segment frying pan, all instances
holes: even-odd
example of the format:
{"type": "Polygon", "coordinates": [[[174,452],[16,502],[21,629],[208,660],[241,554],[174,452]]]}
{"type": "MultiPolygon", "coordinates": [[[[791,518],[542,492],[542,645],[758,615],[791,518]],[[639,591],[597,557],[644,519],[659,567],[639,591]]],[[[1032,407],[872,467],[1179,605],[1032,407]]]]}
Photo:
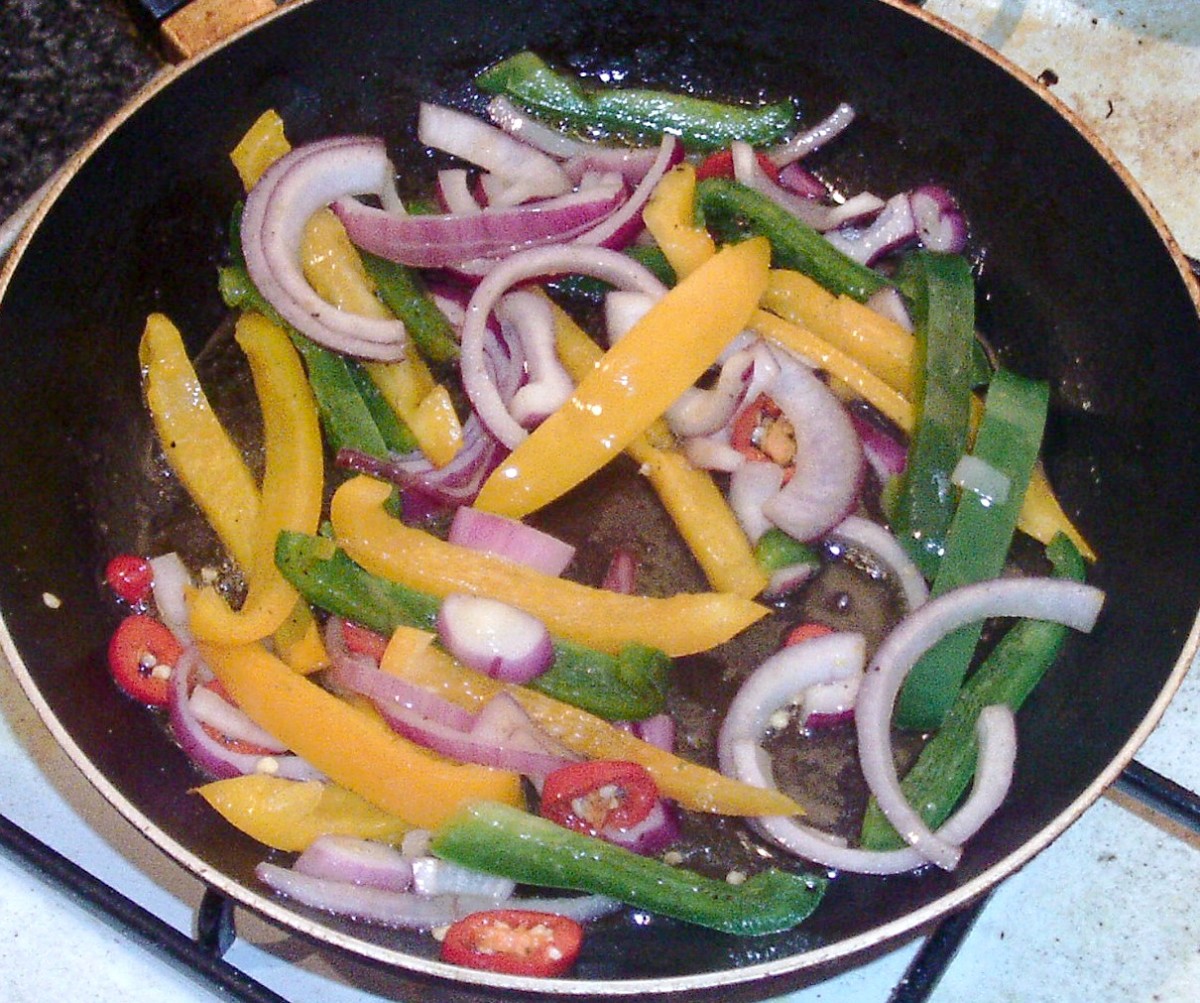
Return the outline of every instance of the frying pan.
{"type": "Polygon", "coordinates": [[[4,649],[45,722],[82,771],[134,826],[179,863],[233,899],[300,934],[407,972],[414,991],[445,999],[495,999],[499,990],[579,997],[662,996],[759,998],[815,981],[925,930],[1017,869],[1060,834],[1110,783],[1152,729],[1196,651],[1200,580],[1200,524],[1189,504],[1200,495],[1200,428],[1193,415],[1200,384],[1199,296],[1184,259],[1140,191],[1070,116],[1028,78],[930,17],[890,0],[812,0],[798,5],[563,0],[498,4],[476,0],[312,0],[296,3],[155,82],[101,132],[42,204],[0,278],[0,340],[9,363],[0,370],[0,527],[0,588],[4,649]],[[136,345],[146,314],[159,309],[174,318],[197,352],[226,315],[213,284],[238,186],[226,153],[264,107],[279,109],[296,141],[352,130],[387,136],[402,175],[430,176],[412,135],[416,103],[427,98],[472,107],[471,75],[492,59],[528,47],[584,73],[613,72],[640,82],[723,96],[796,96],[810,121],[845,99],[861,111],[850,138],[820,157],[821,173],[843,188],[891,191],[939,180],[956,192],[971,222],[980,293],[979,324],[1004,362],[1053,386],[1046,466],[1065,505],[1101,556],[1091,579],[1109,594],[1097,631],[1076,639],[1021,713],[1019,770],[1005,807],[969,845],[957,871],[882,879],[839,875],[816,916],[794,932],[743,940],[656,919],[647,926],[622,915],[598,925],[570,979],[540,983],[443,967],[429,937],[376,930],[294,907],[263,892],[251,872],[265,853],[187,793],[200,779],[152,716],[119,695],[107,677],[102,650],[120,612],[102,593],[101,570],[111,553],[150,546],[145,527],[164,499],[146,496],[149,433],[139,397],[136,345]]]}

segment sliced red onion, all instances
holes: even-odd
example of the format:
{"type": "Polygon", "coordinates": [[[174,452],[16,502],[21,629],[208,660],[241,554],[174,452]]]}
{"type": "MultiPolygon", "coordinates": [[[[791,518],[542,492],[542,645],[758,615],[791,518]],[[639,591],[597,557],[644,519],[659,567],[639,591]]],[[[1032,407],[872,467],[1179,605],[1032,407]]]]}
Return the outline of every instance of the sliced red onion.
{"type": "Polygon", "coordinates": [[[241,753],[212,737],[192,711],[189,699],[193,679],[198,679],[203,668],[198,649],[189,645],[176,663],[171,679],[171,699],[168,710],[171,730],[183,751],[201,770],[220,780],[253,773],[267,773],[287,779],[300,780],[323,779],[323,775],[300,757],[293,755],[269,755],[241,753]]]}
{"type": "Polygon", "coordinates": [[[552,576],[560,576],[574,557],[577,548],[567,542],[518,520],[466,506],[456,509],[446,538],[452,544],[504,557],[552,576]]]}
{"type": "Polygon", "coordinates": [[[730,356],[721,367],[716,383],[708,389],[690,388],[667,410],[666,417],[673,431],[680,436],[710,435],[729,423],[744,399],[755,370],[755,353],[747,350],[730,356]]]}
{"type": "Polygon", "coordinates": [[[836,547],[846,545],[865,551],[877,558],[890,578],[899,585],[904,595],[908,611],[915,610],[925,603],[929,596],[928,586],[922,574],[893,534],[883,526],[871,520],[851,514],[828,533],[829,542],[836,547]]]}
{"type": "Polygon", "coordinates": [[[660,797],[643,820],[629,828],[606,827],[600,831],[599,836],[606,841],[643,856],[652,856],[664,851],[679,839],[680,829],[678,814],[674,805],[660,797]]]}
{"type": "Polygon", "coordinates": [[[925,652],[947,634],[960,627],[992,617],[1018,617],[1056,622],[1084,632],[1091,631],[1104,601],[1104,593],[1091,585],[1048,578],[1003,578],[961,587],[937,596],[904,618],[878,648],[862,684],[856,711],[860,758],[867,782],[882,811],[901,836],[922,856],[946,870],[955,867],[962,849],[932,832],[901,792],[891,748],[891,717],[893,704],[908,673],[925,652]]]}
{"type": "Polygon", "coordinates": [[[295,871],[312,877],[366,886],[392,892],[407,892],[413,888],[413,862],[400,851],[385,843],[344,835],[326,834],[318,837],[302,852],[292,866],[295,871]]]}
{"type": "Polygon", "coordinates": [[[520,684],[530,681],[547,670],[553,662],[554,654],[550,634],[542,621],[519,608],[491,598],[454,592],[443,599],[438,615],[439,636],[447,649],[466,665],[493,678],[520,684]]]}
{"type": "Polygon", "coordinates": [[[810,154],[841,134],[854,120],[856,116],[855,108],[847,103],[842,102],[827,116],[811,128],[801,131],[784,143],[769,151],[768,155],[774,164],[781,168],[810,154]]]}
{"type": "Polygon", "coordinates": [[[951,483],[963,490],[976,495],[984,505],[1002,505],[1008,499],[1011,483],[1010,477],[978,457],[970,454],[964,454],[960,459],[951,473],[951,483]]]}
{"type": "Polygon", "coordinates": [[[515,391],[508,403],[509,414],[517,423],[526,428],[534,427],[564,404],[574,391],[575,383],[557,356],[554,316],[549,302],[543,297],[527,290],[517,290],[502,297],[496,306],[496,315],[503,329],[513,331],[521,346],[528,380],[515,391]]]}
{"type": "Polygon", "coordinates": [[[233,705],[207,684],[200,684],[193,688],[188,699],[191,712],[199,722],[231,740],[246,743],[262,749],[265,754],[277,754],[287,752],[286,747],[254,722],[239,708],[233,705]]]}
{"type": "Polygon", "coordinates": [[[811,370],[785,352],[776,352],[781,372],[770,388],[770,395],[793,428],[796,442],[794,474],[778,493],[763,505],[762,512],[771,522],[797,540],[810,541],[819,538],[848,515],[855,506],[861,484],[864,463],[861,445],[847,411],[841,402],[811,370]]]}
{"type": "Polygon", "coordinates": [[[508,98],[502,95],[493,98],[489,103],[487,110],[489,117],[496,126],[520,141],[550,156],[561,159],[585,155],[590,145],[565,135],[562,131],[550,127],[519,108],[508,98]]]}
{"type": "Polygon", "coordinates": [[[898,436],[882,428],[878,422],[855,411],[851,411],[851,418],[862,445],[865,459],[875,473],[881,485],[885,485],[893,478],[903,473],[907,463],[907,446],[898,436]]]}
{"type": "Polygon", "coordinates": [[[819,563],[801,562],[777,569],[770,574],[767,586],[763,589],[763,596],[769,599],[782,598],[802,588],[816,573],[819,567],[819,563]]]}
{"type": "Polygon", "coordinates": [[[950,253],[960,253],[966,245],[968,230],[966,219],[954,197],[944,188],[934,185],[925,185],[914,190],[909,197],[921,245],[929,250],[950,253]]]}
{"type": "Polygon", "coordinates": [[[576,183],[588,173],[620,173],[627,183],[636,186],[653,170],[661,152],[661,145],[657,147],[613,147],[596,144],[591,144],[579,152],[570,156],[562,165],[567,174],[576,183]]]}
{"type": "MultiPolygon", "coordinates": [[[[936,833],[950,844],[961,844],[974,835],[999,807],[1006,796],[1012,780],[1016,743],[1015,720],[1011,710],[1005,704],[983,708],[976,727],[979,749],[975,777],[969,797],[936,833]]],[[[926,866],[929,862],[911,847],[887,851],[874,851],[846,846],[845,841],[789,817],[772,816],[753,819],[752,826],[770,842],[805,859],[843,871],[879,875],[903,873],[926,866]]],[[[765,787],[775,787],[769,760],[764,751],[751,740],[742,740],[731,752],[735,776],[745,782],[765,787]]]]}
{"type": "Polygon", "coordinates": [[[675,744],[676,730],[676,725],[674,717],[667,713],[661,713],[652,717],[631,723],[630,727],[634,735],[649,744],[672,753],[675,744]]]}
{"type": "Polygon", "coordinates": [[[827,199],[830,195],[830,191],[823,181],[813,173],[798,162],[794,162],[782,168],[779,172],[779,183],[781,187],[794,194],[804,198],[819,200],[827,199]]]}
{"type": "Polygon", "coordinates": [[[152,570],[152,587],[155,606],[158,617],[185,646],[192,643],[186,597],[186,590],[192,586],[192,575],[176,552],[169,552],[152,558],[149,562],[152,570]]]}
{"type": "Polygon", "coordinates": [[[612,914],[622,908],[622,903],[615,899],[600,895],[576,895],[578,896],[513,898],[512,904],[524,910],[556,914],[569,918],[581,923],[588,923],[612,914]]]}
{"type": "Polygon", "coordinates": [[[867,299],[865,305],[881,316],[892,321],[909,333],[913,332],[913,321],[903,295],[895,286],[887,285],[878,290],[867,299]]]}
{"type": "Polygon", "coordinates": [[[590,232],[601,221],[610,217],[627,198],[619,178],[612,183],[515,206],[497,206],[493,204],[482,210],[438,215],[395,214],[353,199],[340,199],[332,205],[354,245],[386,259],[417,267],[444,267],[479,258],[499,258],[531,246],[560,243],[590,232]]]}
{"type": "Polygon", "coordinates": [[[774,523],[764,512],[766,505],[781,493],[785,472],[783,467],[773,462],[746,460],[731,472],[729,488],[729,504],[738,521],[751,543],[755,543],[774,523]]]}
{"type": "Polygon", "coordinates": [[[483,207],[478,202],[470,187],[468,172],[463,168],[440,170],[437,177],[437,188],[439,199],[446,212],[461,216],[481,212],[483,207]]]}
{"type": "Polygon", "coordinates": [[[577,761],[580,756],[549,735],[534,723],[520,703],[510,693],[502,692],[492,697],[480,710],[470,730],[472,737],[479,742],[495,744],[514,754],[529,754],[522,760],[516,760],[513,768],[527,776],[540,777],[568,763],[577,761]]]}
{"type": "Polygon", "coordinates": [[[496,900],[490,897],[463,894],[428,897],[414,893],[396,892],[312,876],[267,862],[256,865],[255,873],[257,878],[277,893],[309,907],[392,928],[421,930],[447,926],[474,912],[495,908],[496,900]]]}
{"type": "Polygon", "coordinates": [[[632,551],[624,547],[619,547],[614,550],[601,583],[601,588],[610,591],[630,595],[636,593],[636,581],[638,566],[638,560],[632,551]]]}
{"type": "Polygon", "coordinates": [[[529,198],[546,198],[561,195],[571,190],[571,181],[554,159],[531,146],[515,139],[499,129],[473,116],[444,106],[422,103],[418,115],[418,139],[424,144],[465,160],[512,183],[513,187],[508,194],[508,204],[516,204],[529,198]]]}
{"type": "Polygon", "coordinates": [[[693,437],[685,440],[683,444],[684,454],[693,465],[701,469],[730,473],[746,462],[744,455],[731,445],[726,434],[701,437],[693,437]]]}
{"type": "Polygon", "coordinates": [[[861,674],[847,679],[825,684],[818,684],[807,689],[801,698],[801,723],[803,727],[813,729],[830,727],[852,721],[854,714],[854,707],[861,681],[861,674]]]}
{"type": "Polygon", "coordinates": [[[664,134],[655,160],[624,204],[608,218],[574,240],[578,243],[619,249],[629,245],[643,228],[642,213],[655,188],[664,175],[683,159],[683,146],[675,135],[664,134]]]}
{"type": "Polygon", "coordinates": [[[491,899],[494,905],[511,898],[516,888],[516,882],[510,879],[489,874],[430,856],[425,856],[411,860],[414,892],[428,897],[439,896],[471,895],[491,899]]]}
{"type": "Polygon", "coordinates": [[[506,258],[483,278],[470,299],[461,336],[460,369],[464,389],[481,421],[499,441],[511,450],[529,434],[509,413],[489,369],[485,350],[487,323],[497,301],[512,286],[529,279],[576,273],[602,279],[619,288],[634,289],[659,297],[666,291],[664,285],[647,269],[626,255],[604,248],[569,244],[525,250],[506,258]]]}
{"type": "Polygon", "coordinates": [[[319,344],[345,354],[389,361],[403,357],[407,341],[405,327],[399,320],[372,318],[343,311],[319,296],[304,276],[300,261],[300,248],[305,227],[312,214],[345,196],[371,194],[386,198],[394,189],[393,168],[382,140],[358,137],[339,137],[295,148],[268,168],[248,195],[243,213],[241,235],[247,270],[256,287],[287,322],[319,344]]]}
{"type": "Polygon", "coordinates": [[[826,238],[839,250],[859,263],[869,266],[873,265],[883,257],[915,242],[918,238],[918,231],[909,196],[904,192],[889,199],[872,222],[864,228],[846,227],[826,232],[826,238]]]}

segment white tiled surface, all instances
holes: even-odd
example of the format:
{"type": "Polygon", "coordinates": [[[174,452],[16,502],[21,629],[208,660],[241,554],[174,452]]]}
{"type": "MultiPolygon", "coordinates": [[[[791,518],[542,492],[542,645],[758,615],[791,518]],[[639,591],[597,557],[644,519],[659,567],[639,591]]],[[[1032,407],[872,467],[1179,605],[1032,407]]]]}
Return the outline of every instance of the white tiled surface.
{"type": "MultiPolygon", "coordinates": [[[[1103,799],[1056,843],[998,890],[933,997],[934,1003],[977,1001],[1179,1003],[1200,999],[1200,846],[1167,827],[1162,829],[1115,800],[1103,799]]],[[[1200,257],[1200,3],[1192,0],[931,0],[926,7],[992,45],[1034,76],[1049,68],[1058,77],[1051,90],[1096,131],[1138,179],[1187,253],[1200,257]]],[[[0,812],[181,929],[189,930],[200,886],[141,840],[85,782],[46,732],[9,672],[0,672],[0,812]]],[[[211,1000],[210,992],[147,953],[4,857],[0,859],[0,997],[12,1003],[40,1003],[50,997],[97,1003],[211,1000]]],[[[348,986],[343,974],[331,971],[260,926],[242,924],[252,942],[238,941],[227,958],[290,1000],[367,1003],[382,997],[348,986]]],[[[1138,759],[1188,787],[1200,788],[1200,675],[1193,672],[1138,759]]],[[[912,944],[860,969],[785,998],[788,1003],[884,1003],[917,948],[912,944]]]]}

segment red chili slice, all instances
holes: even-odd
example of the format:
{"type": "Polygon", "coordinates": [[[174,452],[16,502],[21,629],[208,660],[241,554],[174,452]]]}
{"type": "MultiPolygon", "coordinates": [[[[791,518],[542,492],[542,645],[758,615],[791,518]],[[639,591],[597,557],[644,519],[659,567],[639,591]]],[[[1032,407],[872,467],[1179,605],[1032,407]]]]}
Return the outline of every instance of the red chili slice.
{"type": "Polygon", "coordinates": [[[385,636],[351,621],[342,621],[342,637],[347,649],[352,653],[365,655],[377,662],[381,661],[390,640],[385,636]]]}
{"type": "Polygon", "coordinates": [[[131,554],[122,554],[114,557],[106,565],[105,580],[110,589],[123,601],[134,606],[142,604],[149,599],[153,583],[153,570],[149,561],[143,557],[131,554]]]}
{"type": "Polygon", "coordinates": [[[556,914],[516,909],[499,909],[470,914],[449,927],[441,946],[441,958],[448,963],[510,975],[544,977],[562,976],[573,966],[582,946],[583,928],[577,921],[556,914]]]}
{"type": "Polygon", "coordinates": [[[125,618],[118,626],[109,642],[108,657],[110,671],[119,687],[130,696],[144,703],[156,706],[165,706],[169,703],[171,687],[169,675],[183,652],[183,646],[169,629],[159,621],[147,614],[134,614],[125,618]]]}
{"type": "Polygon", "coordinates": [[[785,469],[785,484],[794,473],[796,444],[794,430],[774,400],[765,394],[761,394],[735,417],[731,432],[731,445],[750,461],[777,463],[785,469]]]}
{"type": "Polygon", "coordinates": [[[834,632],[832,628],[816,622],[803,622],[794,627],[787,635],[784,642],[784,646],[790,646],[812,638],[823,636],[834,632]]]}
{"type": "MultiPolygon", "coordinates": [[[[696,166],[696,180],[701,181],[707,178],[719,177],[730,178],[734,177],[733,155],[731,148],[711,153],[696,166]]],[[[760,151],[756,151],[756,159],[760,169],[776,184],[779,180],[779,170],[766,154],[760,151]]]]}
{"type": "Polygon", "coordinates": [[[653,776],[638,763],[616,760],[593,760],[569,764],[549,774],[543,785],[540,811],[544,817],[568,829],[602,838],[606,831],[630,829],[647,818],[660,796],[653,776]]]}

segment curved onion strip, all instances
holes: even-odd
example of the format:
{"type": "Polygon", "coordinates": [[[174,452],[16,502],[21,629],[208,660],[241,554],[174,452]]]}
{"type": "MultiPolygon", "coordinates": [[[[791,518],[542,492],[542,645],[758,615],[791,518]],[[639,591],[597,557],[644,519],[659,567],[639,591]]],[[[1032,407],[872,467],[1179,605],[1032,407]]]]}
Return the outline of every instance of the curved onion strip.
{"type": "Polygon", "coordinates": [[[876,218],[865,228],[845,228],[826,232],[826,238],[843,253],[864,265],[872,266],[886,255],[916,241],[919,235],[909,195],[902,193],[889,198],[876,218]]]}
{"type": "Polygon", "coordinates": [[[199,722],[215,730],[229,739],[254,745],[271,754],[286,753],[286,747],[254,722],[239,708],[232,704],[209,686],[199,685],[193,688],[188,699],[191,711],[199,722]]]}
{"type": "Polygon", "coordinates": [[[467,170],[459,168],[439,170],[437,177],[437,188],[439,199],[447,212],[459,215],[475,214],[482,211],[482,207],[471,190],[467,170]]]}
{"type": "Polygon", "coordinates": [[[554,661],[554,645],[546,626],[540,619],[513,605],[485,596],[462,593],[451,593],[443,598],[437,617],[438,632],[443,646],[464,664],[493,678],[509,683],[524,684],[544,673],[554,661]]]}
{"type": "Polygon", "coordinates": [[[424,896],[463,895],[483,896],[499,903],[511,898],[516,889],[516,882],[512,879],[489,874],[428,855],[424,855],[411,860],[413,876],[413,891],[424,896]]]}
{"type": "Polygon", "coordinates": [[[642,229],[642,212],[658,183],[666,173],[683,158],[683,147],[676,136],[668,133],[663,135],[657,156],[649,169],[624,204],[605,220],[575,239],[576,244],[595,245],[619,249],[630,243],[642,229]]]}
{"type": "Polygon", "coordinates": [[[394,892],[408,892],[413,886],[413,861],[399,850],[383,842],[346,835],[328,833],[319,836],[303,850],[292,866],[295,871],[313,877],[368,886],[394,892]]]}
{"type": "Polygon", "coordinates": [[[774,524],[764,513],[764,506],[781,492],[785,470],[778,464],[767,461],[745,460],[732,471],[729,486],[729,504],[739,524],[751,543],[755,543],[774,524]]]}
{"type": "Polygon", "coordinates": [[[393,186],[393,169],[382,140],[348,135],[295,148],[270,166],[248,195],[242,219],[242,244],[249,277],[286,322],[317,342],[338,352],[386,361],[403,358],[407,331],[400,320],[373,318],[346,312],[321,298],[304,277],[300,262],[300,248],[305,226],[315,212],[344,196],[366,194],[385,196],[393,186]]]}
{"type": "Polygon", "coordinates": [[[573,559],[576,552],[575,546],[559,538],[518,520],[462,505],[455,512],[447,535],[448,543],[504,557],[556,577],[562,574],[573,559]]]}
{"type": "Polygon", "coordinates": [[[574,389],[574,382],[559,359],[556,350],[554,316],[549,302],[544,298],[526,290],[517,290],[507,294],[497,303],[496,314],[503,330],[513,329],[521,346],[528,380],[513,393],[508,404],[510,415],[523,427],[534,427],[566,402],[574,389]]]}
{"type": "Polygon", "coordinates": [[[468,304],[461,337],[460,368],[463,387],[481,421],[506,446],[513,448],[529,434],[509,413],[488,370],[485,348],[486,324],[497,301],[512,286],[529,279],[575,273],[602,279],[620,288],[639,290],[658,297],[665,293],[665,287],[650,271],[624,254],[604,248],[569,244],[534,248],[516,253],[497,264],[477,286],[468,304]]]}
{"type": "Polygon", "coordinates": [[[842,102],[827,116],[811,128],[798,133],[783,144],[768,151],[768,156],[777,167],[782,167],[808,155],[842,133],[855,119],[856,111],[850,104],[842,102]]]}
{"type": "Polygon", "coordinates": [[[149,562],[153,573],[152,586],[155,608],[159,618],[171,631],[180,642],[186,646],[192,643],[185,591],[192,585],[192,575],[177,552],[172,551],[151,558],[149,562]]]}
{"type": "Polygon", "coordinates": [[[487,111],[489,117],[495,125],[518,140],[548,155],[563,159],[583,155],[588,151],[589,145],[548,126],[520,109],[507,97],[501,95],[493,98],[488,104],[487,111]]]}
{"type": "MultiPolygon", "coordinates": [[[[974,835],[998,808],[1006,796],[1012,780],[1016,740],[1014,715],[1006,705],[993,705],[982,709],[976,728],[979,748],[975,777],[970,796],[936,833],[949,843],[961,844],[974,835]]],[[[911,847],[887,851],[875,851],[846,846],[843,841],[792,818],[773,816],[753,819],[752,826],[762,835],[776,845],[808,860],[843,871],[879,875],[903,873],[926,865],[928,861],[911,847]]],[[[754,742],[745,739],[731,752],[737,779],[763,786],[774,786],[769,760],[754,742]]]]}
{"type": "Polygon", "coordinates": [[[893,704],[906,677],[921,655],[947,634],[967,624],[994,617],[1019,617],[1060,623],[1083,632],[1091,631],[1105,598],[1100,589],[1080,583],[1047,578],[1012,578],[987,581],[954,589],[931,600],[905,618],[890,632],[876,653],[860,689],[856,711],[859,752],[865,779],[886,817],[901,836],[924,857],[946,869],[954,868],[962,850],[930,831],[915,809],[906,801],[900,786],[891,750],[890,723],[893,704]]]}
{"type": "Polygon", "coordinates": [[[730,444],[727,436],[718,435],[687,438],[683,443],[684,454],[693,465],[702,469],[724,472],[733,472],[746,462],[745,456],[730,444]]]}
{"type": "Polygon", "coordinates": [[[172,688],[169,709],[169,722],[177,742],[190,759],[204,771],[221,780],[258,772],[267,772],[286,779],[301,780],[322,779],[323,775],[300,757],[293,755],[268,755],[240,753],[209,735],[191,708],[189,697],[192,679],[202,668],[199,650],[189,645],[176,663],[171,679],[172,688]]]}
{"type": "Polygon", "coordinates": [[[795,470],[789,482],[763,506],[763,514],[774,524],[799,541],[810,541],[823,535],[853,510],[861,484],[864,462],[861,445],[849,415],[842,403],[810,369],[783,351],[775,353],[781,370],[768,392],[793,427],[796,441],[795,470]]]}
{"type": "Polygon", "coordinates": [[[860,516],[850,515],[830,531],[829,538],[834,543],[844,543],[865,550],[879,559],[889,574],[899,585],[904,594],[909,612],[919,607],[929,598],[929,590],[924,577],[893,534],[884,527],[860,516]]]}
{"type": "Polygon", "coordinates": [[[681,436],[703,436],[716,432],[731,420],[745,396],[755,371],[755,353],[749,349],[730,355],[722,364],[716,383],[708,389],[690,387],[668,409],[666,416],[672,430],[681,436]]]}

